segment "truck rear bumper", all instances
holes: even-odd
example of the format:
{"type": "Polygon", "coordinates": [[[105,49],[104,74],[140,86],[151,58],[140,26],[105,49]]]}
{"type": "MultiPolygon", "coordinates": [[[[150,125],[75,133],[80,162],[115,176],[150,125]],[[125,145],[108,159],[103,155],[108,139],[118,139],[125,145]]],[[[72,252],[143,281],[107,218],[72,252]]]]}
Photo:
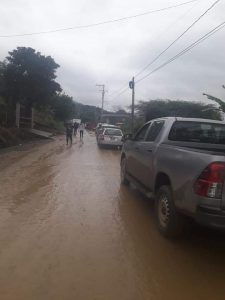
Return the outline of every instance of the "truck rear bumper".
{"type": "Polygon", "coordinates": [[[202,207],[198,207],[197,212],[195,219],[197,222],[205,226],[221,229],[225,229],[225,211],[221,210],[222,209],[217,209],[209,207],[201,206],[202,207]]]}

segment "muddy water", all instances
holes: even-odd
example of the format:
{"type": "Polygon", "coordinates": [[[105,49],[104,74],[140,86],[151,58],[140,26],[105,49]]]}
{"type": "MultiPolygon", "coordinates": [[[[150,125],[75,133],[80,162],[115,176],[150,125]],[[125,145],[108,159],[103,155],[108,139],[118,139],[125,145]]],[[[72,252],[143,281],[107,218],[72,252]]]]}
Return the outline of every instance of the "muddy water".
{"type": "Polygon", "coordinates": [[[196,227],[188,238],[175,242],[168,241],[160,236],[154,225],[152,207],[151,203],[132,188],[121,187],[119,183],[119,161],[120,155],[118,151],[97,149],[94,137],[86,134],[83,145],[77,141],[71,148],[64,145],[64,140],[59,140],[26,151],[16,159],[10,160],[10,154],[6,157],[0,155],[0,159],[9,159],[9,164],[0,173],[0,300],[43,300],[47,299],[66,300],[124,300],[205,299],[225,299],[225,235],[196,227]]]}

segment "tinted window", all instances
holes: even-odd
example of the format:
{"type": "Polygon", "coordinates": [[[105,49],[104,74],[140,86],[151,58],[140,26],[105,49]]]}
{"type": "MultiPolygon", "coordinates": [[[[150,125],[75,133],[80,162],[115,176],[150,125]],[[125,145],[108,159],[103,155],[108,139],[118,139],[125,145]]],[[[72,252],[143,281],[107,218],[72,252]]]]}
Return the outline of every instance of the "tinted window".
{"type": "Polygon", "coordinates": [[[122,136],[122,134],[121,130],[117,129],[106,129],[104,133],[106,135],[121,136],[122,136]]]}
{"type": "Polygon", "coordinates": [[[150,129],[147,136],[146,140],[149,141],[155,141],[155,140],[159,134],[164,124],[164,121],[155,121],[150,128],[150,129]]]}
{"type": "Polygon", "coordinates": [[[150,125],[151,124],[146,124],[145,126],[144,124],[144,128],[143,126],[137,134],[136,133],[135,140],[139,141],[144,140],[146,133],[150,125]]]}
{"type": "Polygon", "coordinates": [[[199,122],[178,121],[173,124],[169,136],[169,140],[178,141],[191,142],[206,143],[221,144],[225,144],[225,125],[209,123],[199,122]]]}

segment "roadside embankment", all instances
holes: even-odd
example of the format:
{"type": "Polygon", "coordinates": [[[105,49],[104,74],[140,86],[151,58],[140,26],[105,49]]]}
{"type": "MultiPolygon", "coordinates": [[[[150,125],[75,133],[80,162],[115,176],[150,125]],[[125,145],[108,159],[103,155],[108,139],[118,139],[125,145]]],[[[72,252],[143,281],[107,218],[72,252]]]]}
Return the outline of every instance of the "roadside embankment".
{"type": "Polygon", "coordinates": [[[0,127],[0,148],[3,148],[11,146],[19,145],[29,141],[36,140],[37,140],[37,136],[25,129],[11,128],[0,127]]]}

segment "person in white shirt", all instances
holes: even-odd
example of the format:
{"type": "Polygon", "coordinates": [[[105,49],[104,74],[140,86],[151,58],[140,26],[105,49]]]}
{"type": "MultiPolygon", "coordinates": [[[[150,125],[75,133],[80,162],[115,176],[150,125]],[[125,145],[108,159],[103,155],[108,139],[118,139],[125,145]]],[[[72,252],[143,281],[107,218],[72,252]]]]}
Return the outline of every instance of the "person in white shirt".
{"type": "Polygon", "coordinates": [[[83,135],[85,127],[85,124],[84,123],[80,123],[79,128],[80,136],[80,140],[83,140],[83,135]]]}

